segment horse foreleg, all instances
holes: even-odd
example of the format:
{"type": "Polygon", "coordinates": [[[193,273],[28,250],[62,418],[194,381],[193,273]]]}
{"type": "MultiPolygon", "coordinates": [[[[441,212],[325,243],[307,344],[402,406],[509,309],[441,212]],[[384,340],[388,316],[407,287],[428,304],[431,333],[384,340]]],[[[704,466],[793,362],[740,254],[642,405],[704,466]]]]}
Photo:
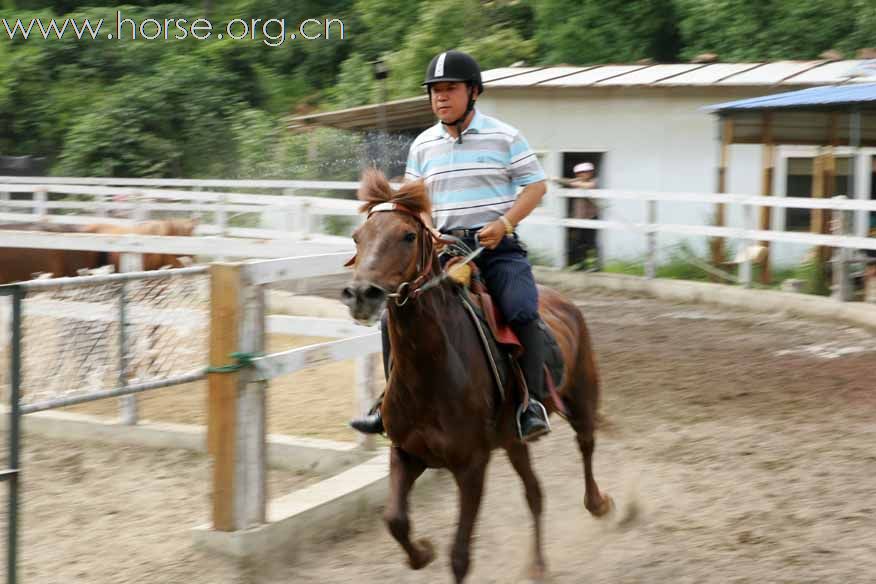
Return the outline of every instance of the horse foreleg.
{"type": "Polygon", "coordinates": [[[485,475],[488,461],[484,461],[460,471],[455,471],[454,476],[460,492],[460,513],[456,536],[452,549],[451,556],[452,568],[457,584],[463,582],[469,570],[470,562],[470,550],[472,534],[479,510],[483,492],[485,475]]]}
{"type": "Polygon", "coordinates": [[[524,485],[527,502],[533,518],[534,530],[534,546],[532,564],[529,571],[529,577],[531,581],[539,582],[543,581],[546,575],[546,566],[543,554],[542,543],[542,491],[538,480],[532,468],[528,445],[521,442],[514,441],[506,450],[510,462],[522,481],[524,485]]]}
{"type": "Polygon", "coordinates": [[[406,453],[397,447],[392,447],[390,462],[390,493],[388,505],[384,515],[384,519],[391,534],[398,542],[408,555],[410,568],[418,570],[429,564],[434,558],[434,548],[428,540],[421,540],[415,543],[410,540],[410,523],[408,515],[408,502],[409,494],[416,480],[424,471],[426,467],[422,462],[406,453]]]}

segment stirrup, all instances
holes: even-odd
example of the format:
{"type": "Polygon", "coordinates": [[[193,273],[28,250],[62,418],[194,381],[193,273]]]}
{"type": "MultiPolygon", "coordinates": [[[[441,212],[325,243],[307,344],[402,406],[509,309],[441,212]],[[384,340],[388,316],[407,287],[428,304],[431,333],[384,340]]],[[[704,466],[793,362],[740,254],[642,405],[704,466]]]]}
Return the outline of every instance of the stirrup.
{"type": "Polygon", "coordinates": [[[540,401],[530,398],[529,405],[533,404],[540,408],[545,426],[541,431],[537,431],[524,437],[521,422],[523,414],[529,409],[522,404],[517,408],[516,420],[519,439],[524,442],[528,442],[533,441],[552,431],[548,413],[545,407],[540,401]]]}

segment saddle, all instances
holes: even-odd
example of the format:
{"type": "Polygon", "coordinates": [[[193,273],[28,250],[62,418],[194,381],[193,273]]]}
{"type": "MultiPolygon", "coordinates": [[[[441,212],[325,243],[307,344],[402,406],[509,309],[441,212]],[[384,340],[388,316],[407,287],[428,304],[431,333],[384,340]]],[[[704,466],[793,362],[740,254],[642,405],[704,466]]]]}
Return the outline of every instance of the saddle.
{"type": "MultiPolygon", "coordinates": [[[[528,398],[528,392],[522,372],[517,361],[525,349],[511,327],[505,321],[501,312],[496,305],[479,275],[478,267],[472,263],[461,265],[462,257],[454,257],[447,261],[445,268],[450,278],[459,284],[460,297],[478,331],[485,352],[492,369],[501,402],[506,398],[506,388],[509,376],[513,375],[518,381],[518,387],[522,388],[521,400],[528,398]]],[[[559,347],[554,336],[548,327],[540,320],[539,327],[543,334],[543,341],[546,346],[545,371],[545,385],[557,411],[566,416],[566,410],[556,388],[562,385],[564,373],[564,365],[559,347]]]]}

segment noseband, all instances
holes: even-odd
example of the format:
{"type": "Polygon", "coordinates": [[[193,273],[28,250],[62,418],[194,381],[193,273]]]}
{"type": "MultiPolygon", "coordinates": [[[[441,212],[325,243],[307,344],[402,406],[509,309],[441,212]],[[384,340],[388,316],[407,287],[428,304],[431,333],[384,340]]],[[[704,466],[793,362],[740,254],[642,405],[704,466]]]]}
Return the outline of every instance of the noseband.
{"type": "MultiPolygon", "coordinates": [[[[442,278],[441,274],[427,282],[433,270],[434,253],[434,243],[440,240],[425,224],[419,214],[407,207],[398,203],[384,202],[376,205],[370,209],[366,222],[377,212],[398,212],[406,214],[415,219],[422,232],[429,236],[420,238],[422,242],[419,246],[417,264],[417,276],[414,280],[401,283],[394,292],[387,292],[386,297],[394,299],[397,306],[403,306],[410,299],[419,297],[422,293],[439,284],[442,278]]],[[[354,255],[344,266],[352,266],[355,262],[358,256],[354,255]]]]}

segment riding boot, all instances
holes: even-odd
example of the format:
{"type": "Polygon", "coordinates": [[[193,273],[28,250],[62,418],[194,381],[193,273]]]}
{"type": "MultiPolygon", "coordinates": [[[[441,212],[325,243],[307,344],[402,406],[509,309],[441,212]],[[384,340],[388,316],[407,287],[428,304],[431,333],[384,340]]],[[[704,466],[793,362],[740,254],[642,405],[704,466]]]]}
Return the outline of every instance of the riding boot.
{"type": "MultiPolygon", "coordinates": [[[[382,434],[384,431],[381,409],[384,395],[383,391],[372,407],[366,415],[362,417],[356,418],[350,421],[350,426],[360,432],[368,434],[382,434]]],[[[385,378],[387,382],[391,366],[391,360],[390,341],[388,332],[387,313],[385,310],[382,316],[380,325],[382,345],[382,356],[385,378]]]]}
{"type": "Polygon", "coordinates": [[[519,361],[529,392],[529,402],[527,407],[520,406],[517,416],[519,437],[525,442],[532,441],[551,431],[546,409],[543,404],[544,398],[544,367],[546,351],[540,318],[532,321],[514,326],[516,333],[524,348],[524,352],[519,361]]]}

